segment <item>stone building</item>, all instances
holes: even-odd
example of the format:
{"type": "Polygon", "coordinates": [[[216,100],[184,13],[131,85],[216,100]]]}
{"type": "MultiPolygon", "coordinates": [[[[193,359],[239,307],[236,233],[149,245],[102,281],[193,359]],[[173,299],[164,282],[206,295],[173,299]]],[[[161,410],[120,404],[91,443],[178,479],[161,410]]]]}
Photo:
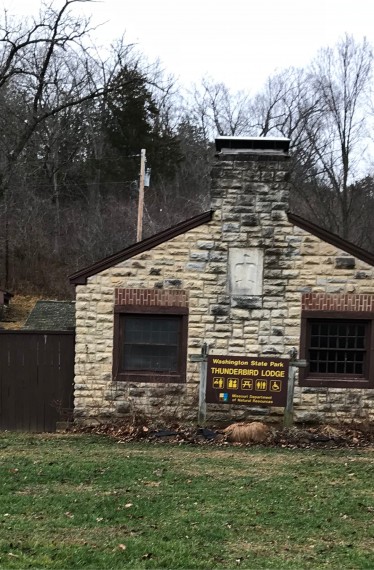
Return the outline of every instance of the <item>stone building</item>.
{"type": "MultiPolygon", "coordinates": [[[[308,221],[288,212],[288,156],[289,140],[285,139],[223,137],[216,140],[216,159],[213,166],[211,190],[212,210],[190,219],[131,246],[72,275],[69,280],[76,286],[75,414],[77,419],[122,418],[130,414],[196,419],[199,384],[199,365],[191,356],[199,354],[205,342],[210,354],[288,357],[294,348],[309,364],[297,377],[294,399],[295,421],[371,420],[374,416],[374,289],[374,254],[365,251],[308,221]]],[[[257,417],[261,414],[270,421],[277,421],[284,410],[277,408],[207,404],[207,420],[257,417]]]]}

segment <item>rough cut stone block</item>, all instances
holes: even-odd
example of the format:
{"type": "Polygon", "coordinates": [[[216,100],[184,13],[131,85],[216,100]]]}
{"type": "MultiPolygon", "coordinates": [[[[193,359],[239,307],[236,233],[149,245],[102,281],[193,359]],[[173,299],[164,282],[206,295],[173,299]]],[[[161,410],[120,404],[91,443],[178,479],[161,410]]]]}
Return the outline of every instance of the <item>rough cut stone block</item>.
{"type": "Polygon", "coordinates": [[[190,259],[194,261],[208,261],[209,257],[209,253],[206,251],[191,251],[190,255],[190,259]]]}
{"type": "Polygon", "coordinates": [[[186,264],[186,270],[189,271],[196,271],[201,272],[205,270],[206,264],[201,262],[190,262],[186,264]]]}
{"type": "Polygon", "coordinates": [[[262,296],[240,296],[242,297],[233,296],[231,300],[231,305],[236,308],[243,309],[258,309],[262,307],[262,296]]]}
{"type": "Polygon", "coordinates": [[[214,248],[214,241],[203,241],[199,240],[198,242],[197,240],[197,247],[201,249],[207,249],[209,250],[214,248]]]}
{"type": "Polygon", "coordinates": [[[241,222],[243,227],[255,227],[259,225],[259,220],[257,215],[253,213],[249,213],[251,214],[242,214],[241,217],[241,222]]]}

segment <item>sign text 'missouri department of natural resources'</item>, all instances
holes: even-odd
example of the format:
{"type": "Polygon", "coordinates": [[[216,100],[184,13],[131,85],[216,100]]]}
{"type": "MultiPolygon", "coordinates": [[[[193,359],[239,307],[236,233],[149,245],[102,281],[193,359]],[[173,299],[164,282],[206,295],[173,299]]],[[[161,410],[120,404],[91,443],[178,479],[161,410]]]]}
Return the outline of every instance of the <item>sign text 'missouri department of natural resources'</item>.
{"type": "Polygon", "coordinates": [[[289,361],[286,359],[267,357],[220,356],[211,355],[208,357],[206,399],[206,403],[215,403],[259,405],[265,405],[285,407],[287,399],[288,369],[289,361]]]}

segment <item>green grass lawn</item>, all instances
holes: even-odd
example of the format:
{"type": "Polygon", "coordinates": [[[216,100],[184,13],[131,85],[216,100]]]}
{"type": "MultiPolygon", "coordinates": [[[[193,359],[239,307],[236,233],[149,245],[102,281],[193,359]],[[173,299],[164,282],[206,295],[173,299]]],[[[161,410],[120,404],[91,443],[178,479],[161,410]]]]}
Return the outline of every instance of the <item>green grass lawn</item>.
{"type": "Polygon", "coordinates": [[[341,569],[374,568],[374,534],[373,449],[328,451],[266,449],[177,445],[122,444],[105,437],[81,435],[23,435],[2,433],[0,437],[0,568],[169,568],[210,568],[341,569]]]}

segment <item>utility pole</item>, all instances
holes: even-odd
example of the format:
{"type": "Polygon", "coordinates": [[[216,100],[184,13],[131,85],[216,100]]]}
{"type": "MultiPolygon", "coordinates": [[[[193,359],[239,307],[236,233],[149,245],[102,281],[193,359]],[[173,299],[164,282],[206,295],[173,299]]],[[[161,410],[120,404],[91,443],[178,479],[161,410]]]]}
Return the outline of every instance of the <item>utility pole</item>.
{"type": "Polygon", "coordinates": [[[144,188],[145,172],[146,154],[146,150],[142,148],[141,153],[139,185],[138,211],[137,230],[137,242],[141,241],[142,237],[143,218],[144,202],[144,188]]]}

